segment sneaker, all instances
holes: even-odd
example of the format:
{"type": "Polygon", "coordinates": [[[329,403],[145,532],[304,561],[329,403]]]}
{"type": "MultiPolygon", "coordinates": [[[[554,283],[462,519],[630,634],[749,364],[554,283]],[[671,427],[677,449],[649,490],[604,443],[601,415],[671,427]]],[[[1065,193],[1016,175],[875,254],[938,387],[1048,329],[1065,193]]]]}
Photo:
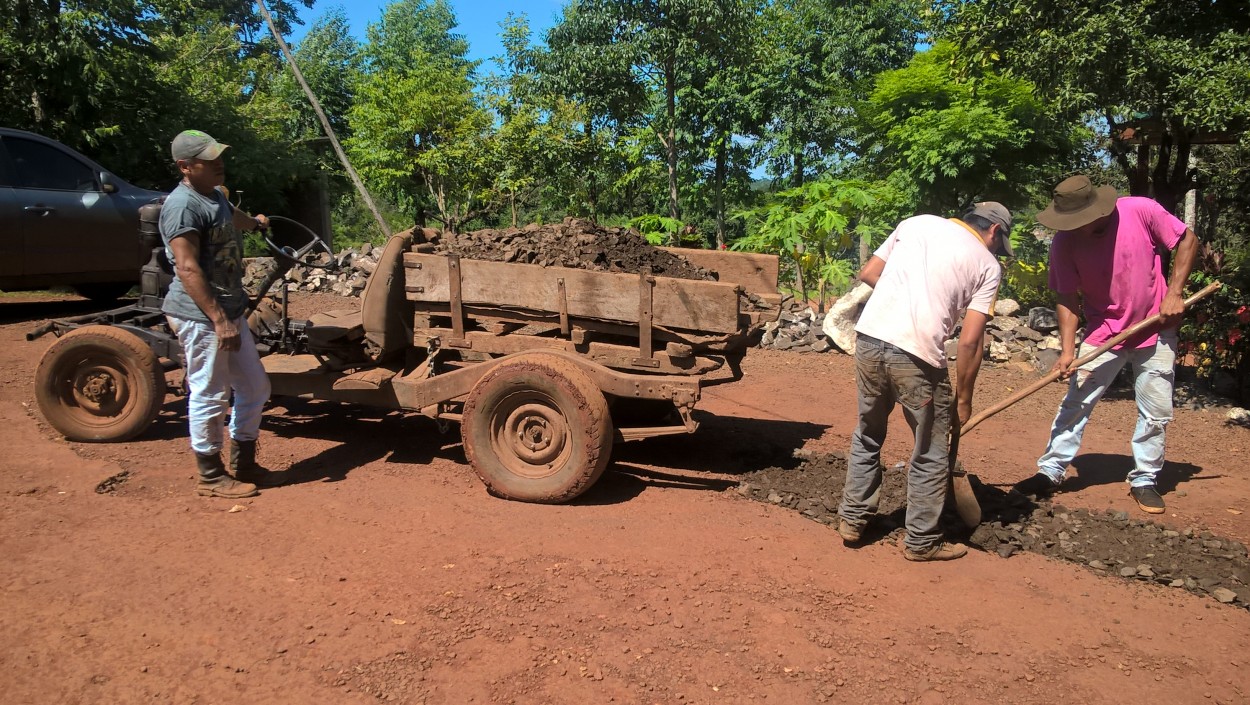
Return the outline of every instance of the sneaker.
{"type": "Polygon", "coordinates": [[[1060,483],[1055,483],[1050,477],[1040,472],[1014,485],[1012,489],[1022,495],[1028,497],[1039,498],[1051,495],[1058,489],[1060,483]]]}
{"type": "Polygon", "coordinates": [[[1165,505],[1164,500],[1153,485],[1145,485],[1147,486],[1131,487],[1129,493],[1136,502],[1139,508],[1143,511],[1150,514],[1161,514],[1165,512],[1165,505]]]}
{"type": "Polygon", "coordinates": [[[909,548],[904,548],[904,556],[907,560],[920,562],[929,561],[944,561],[957,559],[966,555],[967,549],[964,545],[944,542],[939,542],[921,551],[913,551],[909,548]]]}
{"type": "Polygon", "coordinates": [[[844,519],[841,519],[837,527],[837,532],[842,538],[844,545],[856,544],[862,540],[863,526],[858,527],[851,524],[844,519]]]}
{"type": "Polygon", "coordinates": [[[197,487],[197,494],[201,496],[209,496],[235,499],[251,497],[259,494],[257,487],[253,484],[240,482],[227,475],[211,480],[201,480],[197,487]]]}

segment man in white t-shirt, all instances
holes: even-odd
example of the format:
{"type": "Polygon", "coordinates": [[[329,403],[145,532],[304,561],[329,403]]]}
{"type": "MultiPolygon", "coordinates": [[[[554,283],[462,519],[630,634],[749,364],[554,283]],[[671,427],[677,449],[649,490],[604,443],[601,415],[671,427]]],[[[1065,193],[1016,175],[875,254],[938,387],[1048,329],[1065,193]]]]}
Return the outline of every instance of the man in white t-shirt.
{"type": "Polygon", "coordinates": [[[898,401],[914,436],[914,448],[908,472],[905,557],[912,561],[949,560],[965,555],[966,546],[944,542],[938,521],[945,501],[949,470],[948,448],[953,406],[961,424],[970,418],[973,390],[983,354],[984,334],[1002,273],[995,255],[1012,256],[1009,238],[1012,222],[1011,212],[997,202],[981,202],[959,220],[921,214],[903,221],[867,262],[858,276],[875,289],[856,324],[856,369],[859,419],[852,441],[838,531],[847,545],[859,542],[869,518],[875,513],[882,476],[880,457],[889,415],[898,401]],[[962,314],[964,318],[958,346],[955,395],[951,392],[944,345],[962,314]]]}

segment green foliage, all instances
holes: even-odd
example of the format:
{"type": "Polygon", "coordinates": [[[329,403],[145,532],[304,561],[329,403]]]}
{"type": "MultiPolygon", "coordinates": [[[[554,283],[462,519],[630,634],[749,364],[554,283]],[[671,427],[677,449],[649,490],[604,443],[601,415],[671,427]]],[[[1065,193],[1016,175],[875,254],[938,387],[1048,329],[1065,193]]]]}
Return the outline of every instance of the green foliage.
{"type": "Polygon", "coordinates": [[[916,55],[906,68],[880,74],[863,113],[872,132],[870,159],[874,172],[888,174],[889,181],[921,211],[939,213],[959,210],[978,197],[1001,201],[1009,206],[1029,202],[1031,185],[1044,179],[1073,150],[1075,133],[1036,98],[1029,82],[988,72],[962,79],[956,74],[953,44],[940,43],[929,51],[916,55]]]}
{"type": "MultiPolygon", "coordinates": [[[[1250,295],[1246,290],[1227,284],[1187,312],[1181,327],[1180,353],[1189,357],[1201,377],[1210,379],[1219,372],[1230,374],[1240,381],[1243,400],[1250,401],[1250,295]]],[[[1196,273],[1191,276],[1190,285],[1195,290],[1207,285],[1214,278],[1202,273],[1196,273]]]]}
{"type": "Polygon", "coordinates": [[[768,164],[775,177],[788,179],[791,186],[801,185],[812,173],[822,173],[845,154],[861,151],[861,135],[853,106],[864,99],[872,87],[872,78],[883,71],[900,68],[912,57],[923,32],[920,11],[923,3],[917,0],[856,0],[834,3],[817,0],[783,0],[767,3],[761,15],[760,44],[767,48],[760,53],[759,84],[750,97],[763,124],[761,134],[768,164]]]}
{"type": "MultiPolygon", "coordinates": [[[[30,0],[0,0],[0,94],[6,98],[0,105],[0,124],[25,129],[59,140],[95,158],[124,177],[141,185],[168,188],[175,179],[168,158],[168,141],[191,120],[204,130],[231,131],[216,126],[258,119],[263,122],[279,108],[269,103],[266,88],[278,66],[262,59],[274,56],[274,44],[253,39],[262,26],[254,4],[248,0],[220,0],[210,3],[187,3],[180,0],[65,0],[53,3],[30,0]],[[214,61],[198,67],[197,75],[223,70],[214,77],[196,75],[190,86],[166,80],[175,75],[188,78],[182,67],[187,54],[204,50],[210,29],[215,48],[236,52],[233,63],[214,61]],[[225,92],[200,94],[216,78],[225,92]],[[200,108],[207,102],[213,104],[204,114],[200,108]]],[[[278,168],[253,181],[244,176],[248,192],[276,194],[292,173],[284,168],[276,189],[262,184],[273,181],[278,168]]],[[[296,5],[287,0],[269,3],[278,24],[288,32],[296,5]]],[[[240,145],[255,141],[231,132],[236,156],[240,145]]],[[[243,173],[236,159],[232,164],[235,173],[243,173]]],[[[289,160],[278,162],[275,167],[290,167],[289,160]]]]}
{"type": "Polygon", "coordinates": [[[1191,127],[1221,128],[1250,117],[1250,17],[1243,0],[1212,0],[1204,2],[1141,2],[1137,0],[1108,0],[1056,3],[1045,0],[1007,0],[991,3],[971,3],[960,0],[939,0],[939,16],[947,18],[945,30],[961,47],[965,58],[998,64],[1038,84],[1059,106],[1076,116],[1088,111],[1126,116],[1134,112],[1150,113],[1166,122],[1177,120],[1191,127]]]}
{"type": "Polygon", "coordinates": [[[1048,263],[1044,261],[1032,263],[1018,259],[1012,259],[1004,269],[1000,296],[1004,298],[1013,298],[1025,309],[1035,306],[1054,307],[1056,300],[1055,294],[1049,287],[1048,281],[1049,273],[1048,263]]]}
{"type": "Polygon", "coordinates": [[[686,228],[686,224],[679,220],[656,214],[645,214],[634,218],[629,221],[630,226],[636,229],[653,245],[671,245],[676,243],[680,240],[682,231],[686,228]]]}
{"type": "Polygon", "coordinates": [[[497,145],[490,114],[478,103],[470,73],[475,66],[462,57],[468,46],[449,31],[455,26],[454,16],[442,0],[429,5],[417,0],[401,0],[388,7],[381,23],[369,27],[370,42],[363,51],[370,60],[365,74],[355,87],[356,97],[347,117],[353,134],[345,142],[350,156],[365,180],[421,224],[429,216],[451,231],[499,206],[493,180],[499,170],[497,145]]]}
{"type": "Polygon", "coordinates": [[[1152,196],[1168,209],[1176,209],[1187,191],[1194,187],[1188,171],[1193,138],[1198,130],[1243,130],[1250,122],[1250,15],[1244,0],[1145,2],[1137,0],[1084,0],[1074,3],[1055,3],[1048,0],[1004,0],[992,3],[939,0],[937,16],[943,18],[943,33],[959,43],[961,60],[971,66],[990,64],[1035,83],[1044,99],[1069,117],[1095,125],[1133,194],[1152,196]],[[1158,147],[1138,150],[1127,142],[1130,126],[1134,137],[1147,137],[1158,147]]]}
{"type": "Polygon", "coordinates": [[[837,291],[844,289],[854,275],[855,248],[862,242],[866,245],[884,238],[888,227],[882,215],[890,211],[898,194],[885,184],[845,179],[824,179],[778,193],[773,201],[757,208],[736,213],[735,217],[746,221],[749,234],[734,243],[732,249],[780,254],[794,270],[797,288],[806,296],[807,282],[815,280],[818,288],[829,284],[837,291]]]}

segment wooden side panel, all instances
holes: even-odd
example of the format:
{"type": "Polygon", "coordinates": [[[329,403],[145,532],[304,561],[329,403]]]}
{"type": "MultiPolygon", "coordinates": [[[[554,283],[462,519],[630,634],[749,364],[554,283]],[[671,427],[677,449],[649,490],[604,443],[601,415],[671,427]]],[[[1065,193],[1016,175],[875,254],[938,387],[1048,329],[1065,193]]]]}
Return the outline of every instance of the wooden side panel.
{"type": "MultiPolygon", "coordinates": [[[[561,310],[559,280],[564,279],[567,313],[570,317],[637,323],[639,316],[639,284],[637,275],[597,272],[575,269],[460,259],[462,303],[530,309],[558,314],[561,310]]],[[[740,329],[737,286],[729,283],[694,281],[655,276],[653,300],[654,324],[658,326],[719,333],[732,333],[740,329]]],[[[448,259],[442,256],[405,253],[407,298],[417,302],[448,302],[450,298],[448,259]]]]}
{"type": "Polygon", "coordinates": [[[779,269],[779,259],[776,255],[686,248],[666,247],[662,249],[685,258],[695,264],[718,273],[720,282],[738,284],[749,292],[759,294],[774,294],[778,292],[779,269]]]}

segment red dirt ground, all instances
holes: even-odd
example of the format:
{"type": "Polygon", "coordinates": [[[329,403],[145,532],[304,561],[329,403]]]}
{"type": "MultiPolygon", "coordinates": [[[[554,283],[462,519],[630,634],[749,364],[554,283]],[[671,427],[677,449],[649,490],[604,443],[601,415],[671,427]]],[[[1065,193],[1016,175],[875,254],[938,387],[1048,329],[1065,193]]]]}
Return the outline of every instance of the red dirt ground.
{"type": "MultiPolygon", "coordinates": [[[[272,467],[290,467],[298,482],[237,503],[193,496],[194,473],[179,401],[171,399],[154,428],[133,443],[98,445],[67,443],[45,423],[33,402],[32,373],[50,338],[27,344],[22,335],[41,320],[85,311],[80,301],[30,303],[7,298],[0,306],[0,503],[0,645],[0,686],[6,703],[681,703],[903,703],[1246,702],[1250,688],[1250,612],[1180,591],[1104,577],[1084,568],[1024,554],[1006,560],[980,552],[947,564],[908,564],[892,544],[846,550],[832,529],[722,490],[793,449],[845,450],[854,421],[854,385],[850,358],[751,351],[742,382],[706,389],[698,434],[621,446],[601,484],[572,506],[530,506],[489,497],[465,464],[456,429],[443,436],[431,421],[359,409],[279,401],[266,414],[260,459],[272,467]],[[125,471],[130,475],[108,495],[95,492],[98,483],[125,471]]],[[[1179,410],[1169,432],[1166,524],[1199,527],[1250,543],[1250,480],[1244,472],[1250,431],[1224,424],[1222,413],[1179,410]]],[[[1031,473],[1063,389],[1056,385],[993,418],[962,440],[961,460],[987,483],[1009,484],[1031,473]]],[[[1123,483],[1134,411],[1131,398],[1100,404],[1063,504],[1134,511],[1123,483]]],[[[1022,373],[984,369],[974,407],[982,408],[1032,380],[1022,373]]],[[[886,450],[887,464],[904,459],[910,451],[897,430],[886,450]]],[[[319,297],[301,301],[307,310],[335,302],[319,297]]]]}

